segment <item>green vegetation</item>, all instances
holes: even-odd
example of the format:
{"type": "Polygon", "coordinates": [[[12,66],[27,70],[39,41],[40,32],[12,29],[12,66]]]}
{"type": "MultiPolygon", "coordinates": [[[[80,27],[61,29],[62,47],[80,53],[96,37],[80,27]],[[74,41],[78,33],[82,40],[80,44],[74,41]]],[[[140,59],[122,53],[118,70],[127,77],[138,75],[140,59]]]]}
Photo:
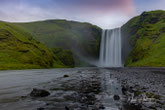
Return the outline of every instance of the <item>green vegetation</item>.
{"type": "Polygon", "coordinates": [[[88,64],[81,60],[80,61],[79,55],[85,56],[86,57],[97,58],[99,57],[100,43],[101,32],[101,28],[98,27],[90,24],[88,23],[83,23],[71,21],[61,20],[46,20],[48,21],[44,21],[25,23],[15,23],[13,24],[22,28],[33,35],[35,39],[39,40],[40,41],[50,48],[55,48],[59,47],[63,49],[71,50],[74,56],[74,58],[76,66],[87,66],[88,64]]]}
{"type": "Polygon", "coordinates": [[[154,96],[154,94],[150,92],[147,92],[146,95],[148,98],[153,98],[154,96]]]}
{"type": "Polygon", "coordinates": [[[148,92],[147,91],[146,95],[148,98],[152,98],[159,99],[160,101],[161,97],[160,95],[155,95],[154,93],[148,92]]]}
{"type": "Polygon", "coordinates": [[[125,66],[140,67],[148,66],[149,67],[164,67],[165,65],[165,11],[158,10],[158,11],[145,12],[138,16],[132,19],[122,27],[122,31],[124,36],[128,36],[128,37],[130,41],[130,45],[132,46],[132,50],[129,55],[126,61],[125,66]]]}
{"type": "Polygon", "coordinates": [[[48,48],[41,43],[33,39],[32,35],[19,28],[12,24],[4,22],[0,22],[0,70],[15,69],[25,69],[40,68],[44,68],[63,67],[68,67],[64,65],[48,48]]]}
{"type": "Polygon", "coordinates": [[[71,21],[61,20],[47,20],[49,21],[45,21],[26,23],[14,23],[0,22],[0,70],[17,69],[22,69],[45,68],[56,68],[71,67],[75,67],[75,64],[80,65],[84,64],[84,66],[88,64],[83,61],[79,60],[78,55],[77,57],[75,52],[74,54],[72,53],[76,51],[79,54],[88,55],[92,57],[98,57],[99,49],[99,45],[101,33],[101,29],[96,26],[86,23],[80,23],[71,21]],[[48,47],[44,46],[45,43],[48,47]],[[39,40],[40,41],[36,41],[35,39],[39,40]]]}
{"type": "Polygon", "coordinates": [[[72,52],[70,50],[66,50],[59,48],[55,48],[54,47],[53,52],[61,62],[65,65],[69,67],[74,67],[75,66],[75,62],[74,61],[72,52]]]}

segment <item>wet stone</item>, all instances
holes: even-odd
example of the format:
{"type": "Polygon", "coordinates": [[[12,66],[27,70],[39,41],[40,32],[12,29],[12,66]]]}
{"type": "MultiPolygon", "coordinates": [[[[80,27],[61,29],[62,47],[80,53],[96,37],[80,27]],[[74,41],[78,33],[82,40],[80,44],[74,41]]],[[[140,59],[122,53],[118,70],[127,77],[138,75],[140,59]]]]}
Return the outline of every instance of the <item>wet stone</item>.
{"type": "Polygon", "coordinates": [[[100,105],[99,109],[104,109],[106,108],[102,105],[100,105]]]}
{"type": "Polygon", "coordinates": [[[116,101],[120,100],[120,96],[118,95],[114,95],[114,100],[118,100],[116,101]]]}
{"type": "Polygon", "coordinates": [[[123,86],[122,88],[122,92],[125,96],[127,89],[127,88],[123,86]]]}
{"type": "Polygon", "coordinates": [[[46,97],[50,95],[51,94],[47,91],[42,89],[33,89],[31,93],[30,94],[31,97],[46,97]]]}
{"type": "Polygon", "coordinates": [[[43,108],[37,108],[37,110],[46,110],[43,108]]]}
{"type": "Polygon", "coordinates": [[[65,78],[70,76],[68,75],[64,75],[65,78]]]}
{"type": "Polygon", "coordinates": [[[69,107],[65,106],[65,110],[70,110],[69,107]]]}
{"type": "Polygon", "coordinates": [[[21,96],[22,100],[23,99],[27,98],[27,96],[21,96]]]}

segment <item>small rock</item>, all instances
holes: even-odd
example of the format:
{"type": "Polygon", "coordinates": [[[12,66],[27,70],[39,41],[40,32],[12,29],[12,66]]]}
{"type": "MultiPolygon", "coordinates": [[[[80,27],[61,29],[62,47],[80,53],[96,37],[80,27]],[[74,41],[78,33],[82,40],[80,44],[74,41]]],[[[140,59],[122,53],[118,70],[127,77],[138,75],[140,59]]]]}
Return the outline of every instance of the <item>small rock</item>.
{"type": "Polygon", "coordinates": [[[122,88],[122,92],[125,96],[126,92],[127,90],[128,92],[128,90],[124,85],[122,88]]]}
{"type": "Polygon", "coordinates": [[[100,104],[99,109],[105,109],[105,108],[102,104],[101,106],[100,104]]]}
{"type": "Polygon", "coordinates": [[[64,77],[69,77],[69,75],[64,75],[64,77]]]}
{"type": "Polygon", "coordinates": [[[118,95],[114,95],[114,100],[120,100],[120,96],[118,95]]]}
{"type": "Polygon", "coordinates": [[[65,106],[65,110],[71,110],[66,106],[65,106]]]}
{"type": "Polygon", "coordinates": [[[155,99],[159,99],[160,101],[161,97],[160,95],[155,95],[154,97],[155,99]]]}
{"type": "Polygon", "coordinates": [[[37,108],[37,110],[46,110],[43,108],[37,108]]]}
{"type": "Polygon", "coordinates": [[[21,96],[22,100],[23,99],[27,98],[27,96],[21,96]]]}
{"type": "Polygon", "coordinates": [[[30,92],[30,96],[35,97],[45,97],[50,95],[50,93],[48,91],[40,89],[33,89],[31,93],[30,92]]]}

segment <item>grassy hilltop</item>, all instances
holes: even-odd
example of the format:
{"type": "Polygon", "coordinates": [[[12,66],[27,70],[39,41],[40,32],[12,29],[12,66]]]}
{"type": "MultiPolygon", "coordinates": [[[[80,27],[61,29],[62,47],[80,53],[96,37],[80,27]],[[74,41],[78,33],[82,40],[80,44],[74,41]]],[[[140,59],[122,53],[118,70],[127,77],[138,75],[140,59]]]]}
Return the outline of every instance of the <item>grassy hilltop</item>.
{"type": "Polygon", "coordinates": [[[135,17],[128,22],[123,26],[122,27],[122,33],[124,38],[122,39],[128,39],[131,47],[131,50],[129,55],[126,60],[125,65],[125,66],[142,67],[146,66],[153,67],[164,67],[165,65],[165,11],[158,10],[158,11],[145,12],[143,13],[139,16],[135,17]]]}

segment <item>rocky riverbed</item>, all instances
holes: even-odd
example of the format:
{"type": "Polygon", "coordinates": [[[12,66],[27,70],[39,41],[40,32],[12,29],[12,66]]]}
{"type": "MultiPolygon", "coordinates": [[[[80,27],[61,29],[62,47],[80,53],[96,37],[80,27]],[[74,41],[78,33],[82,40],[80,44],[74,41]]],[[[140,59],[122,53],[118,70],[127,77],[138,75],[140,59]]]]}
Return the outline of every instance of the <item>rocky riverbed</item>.
{"type": "Polygon", "coordinates": [[[108,70],[113,71],[111,75],[112,75],[113,78],[117,78],[121,83],[122,87],[122,91],[126,98],[126,109],[130,109],[131,106],[133,109],[134,110],[165,110],[165,69],[163,68],[121,68],[119,69],[110,69],[108,70]]]}
{"type": "Polygon", "coordinates": [[[0,80],[1,84],[0,89],[0,110],[63,110],[165,110],[165,69],[163,68],[75,68],[73,69],[59,69],[37,70],[32,70],[10,71],[4,71],[0,72],[0,80]]]}
{"type": "MultiPolygon", "coordinates": [[[[67,74],[60,78],[54,80],[45,86],[47,86],[48,87],[43,88],[51,93],[51,95],[50,96],[43,98],[38,98],[34,97],[33,96],[34,100],[46,102],[44,103],[46,104],[36,109],[41,110],[102,110],[100,109],[109,110],[115,110],[122,109],[122,95],[121,86],[115,78],[111,80],[109,73],[105,72],[104,74],[101,69],[97,68],[93,68],[91,69],[84,70],[84,69],[77,71],[77,73],[73,75],[71,75],[67,74]]],[[[31,96],[30,96],[26,98],[31,98],[31,96]]],[[[33,89],[32,94],[34,91],[33,89]]]]}

